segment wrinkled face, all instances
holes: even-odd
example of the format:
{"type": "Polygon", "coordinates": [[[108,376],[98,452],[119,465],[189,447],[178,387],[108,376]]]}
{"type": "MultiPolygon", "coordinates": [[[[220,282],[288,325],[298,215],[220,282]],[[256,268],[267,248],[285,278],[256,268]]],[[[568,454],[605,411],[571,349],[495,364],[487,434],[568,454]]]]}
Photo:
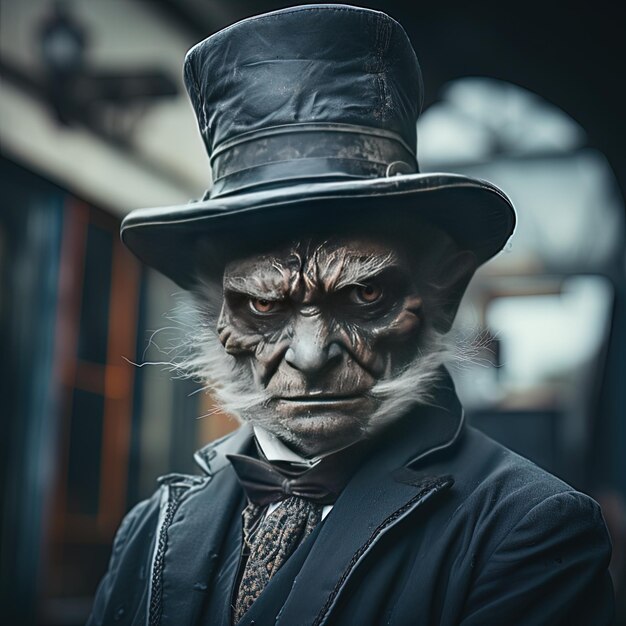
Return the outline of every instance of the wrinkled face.
{"type": "Polygon", "coordinates": [[[422,300],[412,279],[409,263],[400,250],[389,244],[362,237],[331,241],[298,243],[281,250],[232,262],[226,267],[223,280],[224,300],[217,330],[225,351],[252,369],[254,385],[266,394],[265,408],[273,414],[272,431],[309,455],[340,448],[361,438],[381,402],[372,391],[379,381],[391,377],[415,358],[422,321],[422,300]]]}

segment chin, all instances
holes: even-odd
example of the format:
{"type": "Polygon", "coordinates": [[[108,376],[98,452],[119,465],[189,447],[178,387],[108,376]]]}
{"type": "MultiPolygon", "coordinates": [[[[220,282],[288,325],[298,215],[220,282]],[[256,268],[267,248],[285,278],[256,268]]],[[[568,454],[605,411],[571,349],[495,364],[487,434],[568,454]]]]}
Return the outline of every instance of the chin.
{"type": "Polygon", "coordinates": [[[284,439],[305,456],[313,456],[334,451],[361,440],[367,433],[368,418],[375,410],[374,402],[365,396],[333,403],[308,401],[300,402],[281,400],[276,401],[275,408],[281,432],[276,434],[284,439]]]}

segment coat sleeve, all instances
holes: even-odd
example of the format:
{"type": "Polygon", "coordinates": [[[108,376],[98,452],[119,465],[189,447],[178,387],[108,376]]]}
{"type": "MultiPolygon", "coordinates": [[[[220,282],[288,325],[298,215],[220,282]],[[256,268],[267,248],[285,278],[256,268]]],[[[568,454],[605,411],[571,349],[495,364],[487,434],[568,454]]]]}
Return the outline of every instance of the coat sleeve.
{"type": "Polygon", "coordinates": [[[580,493],[572,491],[550,496],[532,508],[511,530],[495,549],[478,575],[467,602],[461,626],[478,626],[508,624],[558,626],[604,626],[612,623],[614,611],[613,591],[608,569],[611,551],[610,541],[599,506],[590,498],[580,493]]]}
{"type": "Polygon", "coordinates": [[[126,515],[117,531],[114,541],[107,571],[97,589],[91,613],[86,626],[99,626],[114,621],[124,623],[137,608],[131,606],[133,597],[141,597],[143,589],[137,589],[138,585],[145,586],[147,582],[146,575],[146,559],[152,551],[150,547],[158,515],[158,491],[153,498],[140,502],[126,515]]]}

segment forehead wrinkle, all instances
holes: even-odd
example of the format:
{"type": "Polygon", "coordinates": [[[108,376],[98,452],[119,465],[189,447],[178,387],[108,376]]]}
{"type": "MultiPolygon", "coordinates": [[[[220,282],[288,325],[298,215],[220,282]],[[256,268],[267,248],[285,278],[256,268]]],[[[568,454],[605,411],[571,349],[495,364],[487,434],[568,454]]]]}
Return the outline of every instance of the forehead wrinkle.
{"type": "Polygon", "coordinates": [[[336,246],[330,245],[328,240],[323,240],[311,250],[307,241],[307,253],[303,268],[303,278],[307,291],[311,294],[315,291],[330,292],[338,290],[349,285],[358,284],[379,274],[385,270],[399,265],[399,260],[395,251],[389,249],[377,251],[368,246],[362,251],[354,248],[350,245],[342,245],[336,246]]]}

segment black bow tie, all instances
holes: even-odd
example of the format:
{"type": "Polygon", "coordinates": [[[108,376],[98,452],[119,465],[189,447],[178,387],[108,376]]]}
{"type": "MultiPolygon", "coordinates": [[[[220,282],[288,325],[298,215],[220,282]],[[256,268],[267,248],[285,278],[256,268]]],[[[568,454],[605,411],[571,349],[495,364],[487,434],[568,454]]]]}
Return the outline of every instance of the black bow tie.
{"type": "Polygon", "coordinates": [[[324,457],[312,467],[303,469],[287,462],[272,462],[243,455],[232,454],[227,455],[250,502],[264,506],[293,496],[297,496],[321,504],[329,504],[334,503],[362,459],[368,446],[365,442],[360,442],[333,454],[324,457]]]}

